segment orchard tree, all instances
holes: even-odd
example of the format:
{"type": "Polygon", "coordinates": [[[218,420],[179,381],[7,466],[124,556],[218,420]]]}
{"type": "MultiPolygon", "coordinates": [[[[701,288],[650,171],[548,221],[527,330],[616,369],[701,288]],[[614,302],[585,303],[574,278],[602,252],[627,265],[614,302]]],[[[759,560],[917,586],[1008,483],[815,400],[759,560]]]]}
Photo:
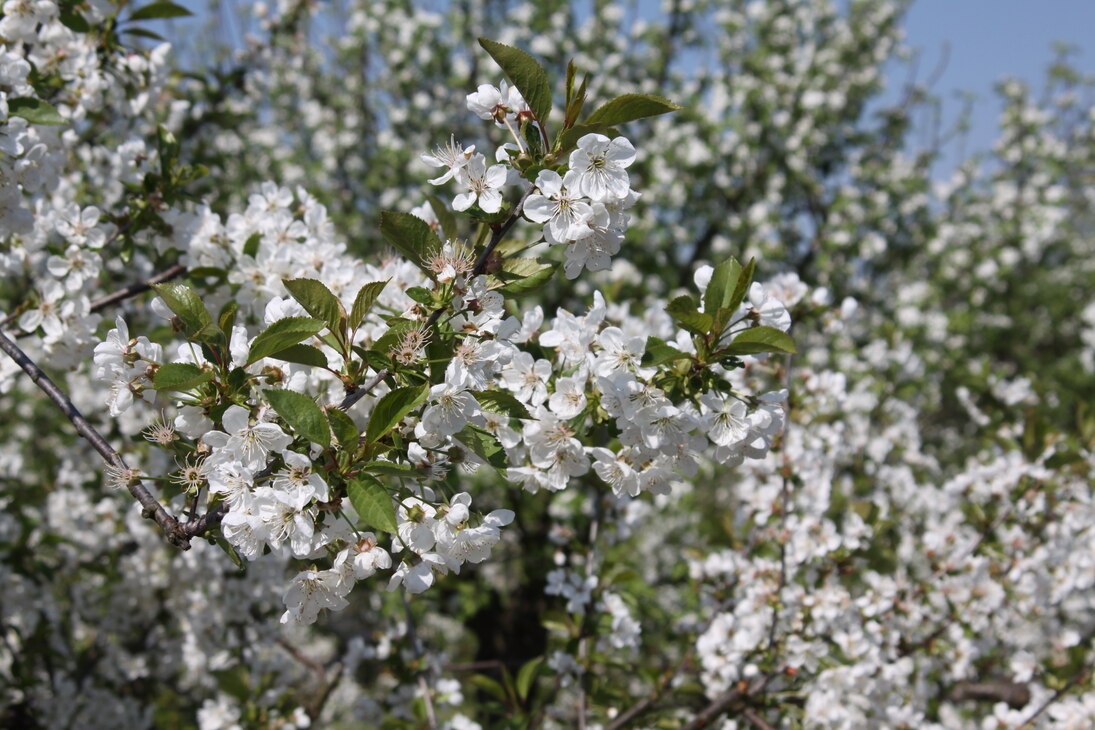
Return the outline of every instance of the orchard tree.
{"type": "Polygon", "coordinates": [[[1005,80],[999,143],[944,174],[938,163],[956,130],[929,128],[939,104],[913,73],[896,103],[883,103],[884,64],[909,57],[900,40],[904,3],[873,0],[674,1],[658,14],[629,3],[400,2],[258,3],[229,19],[239,38],[207,34],[174,48],[159,35],[190,11],[172,2],[6,0],[0,22],[0,379],[7,419],[0,425],[0,717],[5,727],[388,728],[1081,728],[1095,724],[1095,508],[1091,489],[1095,456],[1095,114],[1091,84],[1061,55],[1038,92],[1005,80]]]}

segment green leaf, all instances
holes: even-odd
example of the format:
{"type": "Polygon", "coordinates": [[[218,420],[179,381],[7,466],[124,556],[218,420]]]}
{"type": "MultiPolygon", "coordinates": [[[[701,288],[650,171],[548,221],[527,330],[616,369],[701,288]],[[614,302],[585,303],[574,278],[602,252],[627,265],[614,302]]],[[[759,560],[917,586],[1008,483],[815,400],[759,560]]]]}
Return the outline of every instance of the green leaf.
{"type": "Polygon", "coordinates": [[[500,289],[504,294],[513,296],[526,294],[536,290],[547,284],[553,277],[560,264],[537,258],[512,257],[503,260],[501,271],[497,274],[498,278],[507,282],[500,289]]]}
{"type": "Polygon", "coordinates": [[[551,88],[545,70],[536,60],[522,50],[481,37],[477,40],[502,69],[509,80],[518,88],[529,107],[539,121],[546,124],[552,108],[551,88]]]}
{"type": "Polygon", "coordinates": [[[668,362],[684,359],[689,359],[691,356],[687,353],[682,352],[669,345],[662,339],[655,337],[648,337],[646,344],[646,348],[642,360],[642,364],[648,366],[656,366],[668,362]]]}
{"type": "Polygon", "coordinates": [[[212,319],[200,297],[190,288],[181,284],[155,284],[153,288],[169,308],[176,315],[186,328],[189,334],[195,334],[212,323],[212,319]]]}
{"type": "Polygon", "coordinates": [[[59,13],[59,20],[64,26],[77,33],[86,33],[90,31],[90,26],[88,22],[79,12],[74,9],[62,8],[59,13]]]}
{"type": "Polygon", "coordinates": [[[123,33],[158,41],[165,41],[166,39],[161,35],[143,28],[137,27],[132,28],[128,28],[121,31],[123,33]]]}
{"type": "Polygon", "coordinates": [[[311,397],[291,390],[269,389],[263,392],[273,408],[296,432],[310,441],[326,447],[330,445],[330,429],[323,411],[311,397]]]}
{"type": "Polygon", "coordinates": [[[257,255],[262,238],[262,234],[257,232],[248,237],[248,238],[245,242],[242,252],[245,255],[253,257],[257,255]]]}
{"type": "Polygon", "coordinates": [[[544,660],[543,656],[538,656],[528,661],[519,669],[516,679],[516,689],[520,698],[524,700],[528,697],[529,691],[543,664],[544,660]]]}
{"type": "Polygon", "coordinates": [[[286,279],[282,282],[293,298],[312,316],[325,322],[332,333],[339,337],[343,335],[343,322],[347,316],[341,301],[321,282],[315,279],[301,278],[303,279],[286,279]]]}
{"type": "Polygon", "coordinates": [[[153,385],[157,390],[180,391],[187,391],[212,379],[214,373],[204,370],[195,364],[187,363],[166,363],[158,368],[153,379],[153,385]]]}
{"type": "Polygon", "coordinates": [[[165,19],[170,18],[185,17],[193,15],[189,10],[168,0],[158,0],[137,10],[130,16],[129,21],[153,19],[165,19]]]}
{"type": "Polygon", "coordinates": [[[507,466],[504,449],[495,437],[483,429],[469,424],[456,434],[455,438],[464,444],[478,456],[493,467],[501,469],[507,466]]]}
{"type": "Polygon", "coordinates": [[[676,298],[666,307],[666,311],[685,329],[693,334],[704,335],[710,331],[714,321],[713,317],[706,313],[699,313],[696,303],[690,296],[685,295],[676,298]]]}
{"type": "Polygon", "coordinates": [[[585,120],[585,124],[599,124],[616,125],[643,118],[659,115],[676,111],[683,108],[663,98],[655,96],[642,94],[625,94],[608,102],[596,110],[585,120]]]}
{"type": "Polygon", "coordinates": [[[475,393],[475,397],[482,407],[493,412],[506,414],[514,418],[527,419],[533,419],[527,407],[507,391],[493,390],[475,393]]]}
{"type": "Polygon", "coordinates": [[[9,116],[15,116],[25,118],[29,123],[47,125],[58,125],[68,123],[53,106],[43,100],[31,97],[13,97],[8,99],[8,110],[9,116]]]}
{"type": "Polygon", "coordinates": [[[239,307],[237,302],[233,300],[225,304],[222,308],[218,318],[218,325],[223,333],[227,333],[231,332],[236,319],[239,307]]]}
{"type": "Polygon", "coordinates": [[[332,431],[342,450],[356,448],[359,435],[358,428],[350,416],[338,408],[332,408],[325,411],[332,431]]]}
{"type": "Polygon", "coordinates": [[[780,330],[767,326],[757,326],[744,331],[736,336],[731,344],[723,350],[726,354],[733,355],[755,354],[759,353],[774,352],[793,354],[797,352],[792,338],[780,330]]]}
{"type": "Polygon", "coordinates": [[[452,211],[445,203],[435,196],[429,195],[427,200],[436,215],[443,234],[449,240],[457,238],[457,223],[455,215],[452,211]]]}
{"type": "Polygon", "coordinates": [[[380,216],[380,230],[385,239],[411,262],[424,269],[425,263],[435,253],[441,250],[442,244],[439,238],[426,222],[411,214],[391,211],[383,211],[380,216]]]}
{"type": "Polygon", "coordinates": [[[396,510],[390,494],[378,480],[367,474],[360,474],[347,485],[347,491],[350,501],[358,515],[360,521],[374,530],[390,533],[396,533],[397,527],[396,510]]]}
{"type": "Polygon", "coordinates": [[[428,389],[424,386],[410,386],[395,389],[382,396],[374,407],[366,428],[365,440],[369,443],[375,443],[393,428],[414,408],[425,400],[428,389]]]}
{"type": "Polygon", "coordinates": [[[741,265],[733,257],[715,266],[703,298],[705,313],[714,314],[721,308],[728,308],[735,291],[742,269],[741,265]]]}
{"type": "Polygon", "coordinates": [[[564,121],[564,128],[570,128],[574,126],[584,106],[587,97],[586,90],[589,76],[585,75],[576,95],[568,100],[564,121]]]}
{"type": "Polygon", "coordinates": [[[734,292],[729,302],[726,306],[736,311],[744,300],[751,285],[755,269],[755,258],[753,258],[744,268],[739,276],[734,292]]]}
{"type": "Polygon", "coordinates": [[[423,287],[410,287],[405,290],[406,295],[414,301],[427,306],[432,306],[434,300],[432,291],[423,287]]]}
{"type": "Polygon", "coordinates": [[[265,330],[257,335],[251,346],[248,358],[248,365],[266,357],[282,351],[318,333],[326,325],[323,321],[311,318],[295,317],[289,317],[274,322],[265,330]]]}
{"type": "MultiPolygon", "coordinates": [[[[239,570],[244,571],[246,568],[241,558],[232,545],[223,537],[220,537],[215,540],[217,545],[227,554],[239,570]]],[[[241,699],[246,700],[246,692],[241,699]]]]}
{"type": "Polygon", "coordinates": [[[362,470],[370,473],[405,478],[417,479],[422,477],[422,474],[413,466],[384,461],[372,461],[361,466],[362,470]]]}
{"type": "Polygon", "coordinates": [[[311,345],[295,344],[265,356],[272,359],[315,367],[328,368],[328,360],[322,351],[311,345]]]}
{"type": "Polygon", "coordinates": [[[355,329],[359,327],[374,305],[376,301],[390,279],[374,282],[363,285],[357,294],[351,312],[349,322],[351,329],[355,329]]]}
{"type": "Polygon", "coordinates": [[[467,681],[478,689],[494,697],[504,704],[508,704],[508,698],[505,690],[499,682],[483,674],[474,674],[467,681]]]}

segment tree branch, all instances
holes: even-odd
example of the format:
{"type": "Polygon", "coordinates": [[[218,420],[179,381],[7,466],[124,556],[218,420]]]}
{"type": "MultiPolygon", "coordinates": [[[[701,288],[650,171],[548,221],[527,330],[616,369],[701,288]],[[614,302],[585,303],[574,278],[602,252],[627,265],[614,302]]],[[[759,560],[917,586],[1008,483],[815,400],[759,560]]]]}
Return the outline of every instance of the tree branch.
{"type": "Polygon", "coordinates": [[[30,378],[54,403],[58,408],[73,424],[78,434],[88,442],[102,457],[110,469],[116,472],[134,498],[142,505],[142,517],[153,520],[161,527],[170,543],[184,550],[189,549],[191,534],[152,495],[140,480],[138,471],[130,468],[121,456],[83,416],[64,392],[11,340],[0,331],[0,348],[13,359],[30,378]]]}
{"type": "Polygon", "coordinates": [[[93,301],[90,306],[90,311],[95,312],[113,304],[128,299],[151,289],[153,285],[184,275],[187,271],[186,267],[180,264],[176,264],[144,281],[132,284],[93,301]]]}

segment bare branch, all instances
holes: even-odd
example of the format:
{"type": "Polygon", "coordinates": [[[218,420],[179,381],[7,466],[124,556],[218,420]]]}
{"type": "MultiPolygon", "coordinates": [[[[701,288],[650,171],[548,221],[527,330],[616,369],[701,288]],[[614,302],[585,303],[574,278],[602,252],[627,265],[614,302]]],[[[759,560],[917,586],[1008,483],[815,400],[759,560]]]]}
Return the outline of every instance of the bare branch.
{"type": "Polygon", "coordinates": [[[182,276],[186,273],[187,268],[179,263],[145,281],[132,284],[93,301],[90,306],[90,311],[95,312],[105,308],[115,303],[126,300],[151,289],[153,285],[182,276]]]}
{"type": "Polygon", "coordinates": [[[131,470],[122,457],[85,418],[74,405],[69,397],[4,333],[0,331],[0,348],[13,359],[30,378],[54,403],[58,408],[73,424],[78,434],[88,442],[102,457],[110,469],[115,470],[125,482],[126,487],[142,506],[142,516],[155,521],[161,527],[170,543],[184,550],[189,549],[191,535],[152,495],[141,481],[135,470],[131,470]]]}

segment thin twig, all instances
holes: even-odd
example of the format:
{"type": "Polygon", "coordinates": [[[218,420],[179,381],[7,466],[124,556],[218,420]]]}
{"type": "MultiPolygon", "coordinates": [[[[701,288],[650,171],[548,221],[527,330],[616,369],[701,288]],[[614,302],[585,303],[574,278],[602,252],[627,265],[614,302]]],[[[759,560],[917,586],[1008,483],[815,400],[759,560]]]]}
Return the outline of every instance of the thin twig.
{"type": "Polygon", "coordinates": [[[30,378],[54,403],[58,408],[73,424],[78,434],[86,440],[102,457],[110,469],[117,471],[125,480],[127,489],[142,506],[142,516],[153,520],[161,527],[170,543],[184,550],[190,547],[190,534],[152,495],[137,476],[138,472],[131,470],[122,457],[84,417],[69,398],[17,345],[0,331],[0,348],[13,359],[30,378]]]}
{"type": "Polygon", "coordinates": [[[758,730],[775,730],[775,728],[764,720],[753,708],[745,708],[742,713],[743,717],[758,730]]]}
{"type": "Polygon", "coordinates": [[[90,306],[90,311],[95,312],[113,304],[127,299],[149,290],[156,284],[184,275],[188,269],[181,264],[176,264],[144,281],[132,284],[93,301],[90,306]]]}

